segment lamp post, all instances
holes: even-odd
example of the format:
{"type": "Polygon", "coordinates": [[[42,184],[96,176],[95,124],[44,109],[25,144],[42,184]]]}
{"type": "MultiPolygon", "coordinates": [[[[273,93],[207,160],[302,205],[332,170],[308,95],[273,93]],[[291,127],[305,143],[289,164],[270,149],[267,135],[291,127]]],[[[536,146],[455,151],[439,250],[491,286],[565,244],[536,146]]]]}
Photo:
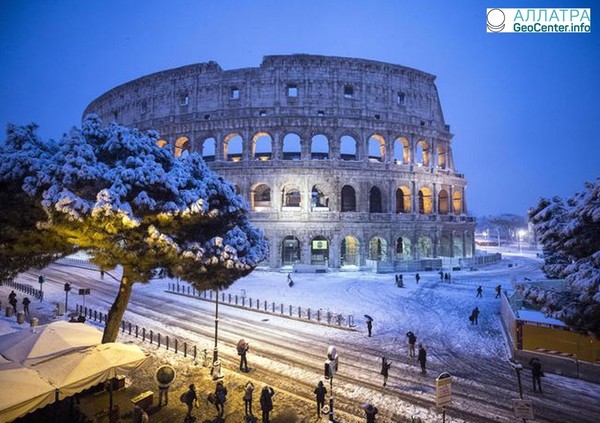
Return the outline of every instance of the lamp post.
{"type": "Polygon", "coordinates": [[[43,300],[43,284],[45,281],[44,275],[40,274],[38,281],[40,285],[40,302],[44,301],[43,300]]]}
{"type": "Polygon", "coordinates": [[[526,233],[526,231],[522,229],[518,231],[519,250],[520,253],[522,253],[522,244],[523,238],[526,233]]]}
{"type": "MultiPolygon", "coordinates": [[[[520,399],[523,400],[523,395],[521,379],[521,372],[523,369],[523,365],[519,362],[511,358],[510,360],[509,358],[509,364],[515,369],[517,376],[518,384],[520,399]]],[[[526,422],[526,419],[523,419],[523,422],[526,422]]]]}
{"type": "Polygon", "coordinates": [[[330,382],[328,419],[328,423],[337,423],[334,419],[334,406],[333,383],[333,378],[338,369],[339,357],[335,346],[329,346],[327,352],[327,359],[324,363],[324,375],[327,380],[328,378],[330,382]]]}
{"type": "Polygon", "coordinates": [[[218,316],[219,294],[219,290],[218,288],[214,290],[216,294],[215,307],[215,319],[214,317],[215,325],[214,341],[213,360],[213,364],[211,370],[211,374],[214,380],[220,379],[224,377],[221,371],[221,364],[219,359],[218,350],[218,323],[219,319],[218,316]]]}

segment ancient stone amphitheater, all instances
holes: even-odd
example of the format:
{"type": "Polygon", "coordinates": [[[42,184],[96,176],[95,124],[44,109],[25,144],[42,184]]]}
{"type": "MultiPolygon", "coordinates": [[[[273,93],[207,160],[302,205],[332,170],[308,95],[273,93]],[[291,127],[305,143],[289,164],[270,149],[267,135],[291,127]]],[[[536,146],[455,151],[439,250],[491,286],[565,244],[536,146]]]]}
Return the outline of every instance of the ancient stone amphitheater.
{"type": "Polygon", "coordinates": [[[265,56],[260,67],[224,70],[215,62],[201,63],[155,73],[123,84],[103,94],[88,106],[84,114],[95,113],[104,120],[142,129],[157,129],[161,135],[160,145],[172,145],[176,156],[199,152],[212,168],[234,184],[237,190],[249,203],[251,220],[266,233],[271,247],[267,266],[274,268],[290,266],[318,269],[406,268],[407,262],[416,269],[427,265],[433,257],[472,257],[474,250],[474,220],[467,215],[464,176],[455,170],[450,129],[445,123],[433,75],[402,66],[368,60],[308,55],[265,56]]]}

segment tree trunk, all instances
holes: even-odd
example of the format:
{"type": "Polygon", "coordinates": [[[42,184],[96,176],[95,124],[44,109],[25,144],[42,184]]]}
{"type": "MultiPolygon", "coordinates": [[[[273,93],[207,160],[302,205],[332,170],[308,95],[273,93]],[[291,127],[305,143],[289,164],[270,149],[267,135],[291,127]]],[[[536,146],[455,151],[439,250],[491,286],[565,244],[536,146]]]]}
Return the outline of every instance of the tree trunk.
{"type": "Polygon", "coordinates": [[[132,292],[133,280],[129,276],[129,271],[128,267],[123,267],[123,274],[120,283],[119,290],[114,302],[111,307],[107,316],[105,329],[103,334],[102,343],[115,342],[119,332],[121,322],[132,292]]]}

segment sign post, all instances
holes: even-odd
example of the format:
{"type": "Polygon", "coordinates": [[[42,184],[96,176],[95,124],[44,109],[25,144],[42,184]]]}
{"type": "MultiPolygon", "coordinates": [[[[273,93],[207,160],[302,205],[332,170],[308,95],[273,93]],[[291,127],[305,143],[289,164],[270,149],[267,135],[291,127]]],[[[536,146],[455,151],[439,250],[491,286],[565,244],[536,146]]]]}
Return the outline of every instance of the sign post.
{"type": "Polygon", "coordinates": [[[436,407],[442,407],[443,417],[443,422],[445,423],[445,417],[446,405],[452,403],[452,391],[451,386],[452,378],[450,374],[446,372],[442,372],[436,379],[436,407]]]}

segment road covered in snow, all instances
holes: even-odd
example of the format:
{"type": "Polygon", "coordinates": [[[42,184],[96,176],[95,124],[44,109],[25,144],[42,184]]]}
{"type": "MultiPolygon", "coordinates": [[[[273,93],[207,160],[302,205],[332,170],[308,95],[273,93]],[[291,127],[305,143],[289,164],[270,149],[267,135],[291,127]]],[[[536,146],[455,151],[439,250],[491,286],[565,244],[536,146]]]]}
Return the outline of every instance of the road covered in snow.
{"type": "MultiPolygon", "coordinates": [[[[417,285],[414,272],[403,274],[404,288],[395,286],[394,275],[363,272],[334,272],[326,274],[293,274],[295,285],[291,288],[286,284],[286,273],[257,271],[233,284],[226,293],[293,306],[354,315],[356,330],[343,330],[223,305],[219,306],[219,350],[227,372],[237,372],[238,358],[234,345],[243,337],[250,343],[249,363],[251,370],[247,376],[262,384],[267,383],[299,400],[312,401],[315,384],[323,378],[323,364],[328,345],[336,345],[340,358],[340,369],[334,380],[337,414],[346,422],[359,421],[364,414],[360,405],[368,401],[379,407],[379,422],[399,422],[416,415],[426,421],[441,421],[441,410],[435,406],[435,379],[442,371],[452,374],[453,402],[446,409],[446,422],[515,422],[512,403],[519,395],[515,372],[507,362],[509,355],[500,320],[500,300],[495,298],[494,286],[501,284],[504,289],[511,289],[514,282],[542,278],[539,259],[507,255],[501,263],[474,270],[452,271],[452,283],[441,282],[438,272],[423,272],[417,285]],[[406,333],[410,329],[427,350],[427,373],[423,375],[416,360],[408,356],[406,333]],[[382,387],[381,360],[385,355],[392,363],[387,387],[382,387]],[[474,306],[480,309],[479,325],[472,325],[468,318],[474,306]],[[373,317],[373,336],[368,338],[364,314],[373,317]],[[476,298],[476,287],[483,286],[483,298],[476,298]]],[[[148,284],[136,284],[124,319],[212,351],[214,331],[214,303],[165,292],[169,280],[157,279],[148,284]]],[[[544,395],[532,393],[530,371],[522,372],[524,397],[532,400],[537,422],[594,422],[600,414],[600,388],[594,384],[549,374],[542,380],[544,395]]],[[[46,303],[64,302],[63,284],[68,281],[75,288],[91,288],[91,295],[86,297],[87,306],[105,312],[113,302],[118,285],[108,274],[102,279],[98,271],[55,264],[44,270],[46,303]]],[[[37,287],[38,273],[30,272],[19,276],[18,281],[37,287]]],[[[71,294],[70,309],[83,298],[71,294]]]]}

